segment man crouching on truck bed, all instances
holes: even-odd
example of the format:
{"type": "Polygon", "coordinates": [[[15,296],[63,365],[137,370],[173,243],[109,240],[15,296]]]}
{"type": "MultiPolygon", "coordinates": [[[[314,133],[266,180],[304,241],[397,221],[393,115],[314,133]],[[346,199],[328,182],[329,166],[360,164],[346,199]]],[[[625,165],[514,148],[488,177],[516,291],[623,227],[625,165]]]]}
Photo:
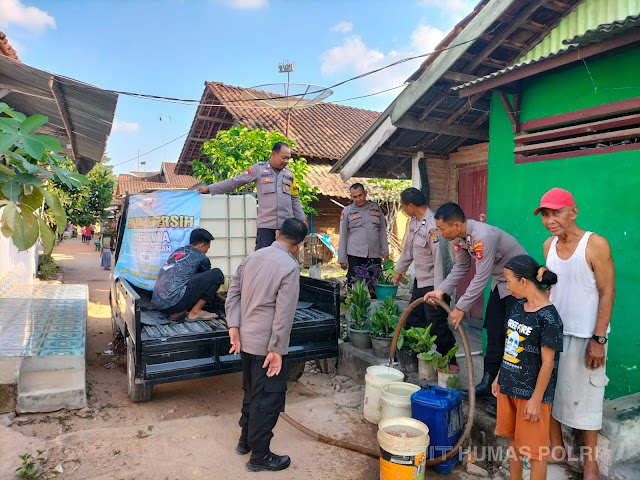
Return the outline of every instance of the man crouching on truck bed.
{"type": "Polygon", "coordinates": [[[153,293],[151,303],[153,308],[169,315],[171,320],[180,320],[186,316],[188,320],[201,320],[215,318],[216,314],[207,312],[202,309],[206,303],[213,300],[220,286],[224,281],[223,274],[219,268],[211,269],[211,262],[206,255],[214,238],[209,231],[199,228],[193,230],[190,235],[190,244],[179,248],[174,251],[160,270],[153,293]]]}
{"type": "Polygon", "coordinates": [[[287,387],[285,365],[282,358],[288,353],[291,331],[299,295],[299,266],[295,256],[303,245],[307,232],[306,224],[297,219],[291,218],[284,221],[276,235],[276,241],[270,246],[258,250],[244,259],[231,279],[225,307],[231,345],[230,353],[241,354],[244,396],[240,424],[242,431],[236,451],[240,456],[252,451],[247,469],[254,472],[284,470],[290,465],[290,457],[273,454],[270,450],[270,443],[280,412],[284,411],[287,387]]]}

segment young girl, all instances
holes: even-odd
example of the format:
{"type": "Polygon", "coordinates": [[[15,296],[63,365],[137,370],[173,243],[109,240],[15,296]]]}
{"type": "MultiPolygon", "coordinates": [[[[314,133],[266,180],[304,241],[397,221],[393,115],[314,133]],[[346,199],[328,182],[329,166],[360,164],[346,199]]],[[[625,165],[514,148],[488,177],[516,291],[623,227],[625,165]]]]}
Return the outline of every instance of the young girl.
{"type": "Polygon", "coordinates": [[[510,293],[519,300],[514,306],[507,321],[505,348],[502,364],[498,376],[492,385],[492,391],[498,400],[496,435],[509,437],[510,450],[509,454],[510,474],[512,480],[521,480],[523,476],[522,455],[531,459],[531,480],[546,480],[547,467],[546,460],[549,453],[549,427],[557,373],[558,352],[563,348],[563,331],[562,322],[556,308],[550,303],[543,288],[557,283],[556,275],[527,255],[513,257],[505,266],[504,271],[510,293]]]}

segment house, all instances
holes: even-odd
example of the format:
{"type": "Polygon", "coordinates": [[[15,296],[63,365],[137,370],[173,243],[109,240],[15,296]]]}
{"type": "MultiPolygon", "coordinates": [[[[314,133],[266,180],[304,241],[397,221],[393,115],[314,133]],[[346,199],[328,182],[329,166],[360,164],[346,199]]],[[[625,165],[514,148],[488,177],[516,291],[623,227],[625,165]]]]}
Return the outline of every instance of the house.
{"type": "Polygon", "coordinates": [[[175,174],[176,163],[166,162],[162,162],[160,171],[144,172],[131,172],[127,174],[119,174],[112,204],[119,206],[121,205],[124,197],[128,194],[136,194],[151,189],[189,189],[201,182],[190,175],[175,174]]]}
{"type": "MultiPolygon", "coordinates": [[[[426,181],[434,209],[446,200],[458,201],[471,218],[492,223],[512,233],[537,260],[542,260],[542,243],[550,235],[533,214],[543,193],[556,185],[572,191],[580,208],[579,223],[583,228],[603,234],[609,240],[616,265],[616,297],[608,346],[605,420],[599,444],[602,474],[612,479],[614,464],[640,458],[640,448],[624,449],[620,440],[638,423],[637,409],[640,402],[640,372],[632,352],[637,350],[640,330],[632,316],[638,276],[629,257],[640,240],[638,218],[640,175],[640,2],[621,0],[593,0],[554,2],[516,2],[493,0],[480,2],[471,14],[462,20],[409,80],[410,84],[332,169],[343,177],[411,174],[417,186],[426,181]],[[391,163],[386,155],[390,150],[403,155],[402,160],[391,163]]],[[[482,303],[476,306],[475,315],[481,319],[482,303]]],[[[457,292],[464,293],[464,283],[457,292]]]]}
{"type": "MultiPolygon", "coordinates": [[[[313,204],[319,215],[312,215],[310,226],[313,232],[320,233],[338,232],[341,209],[350,203],[349,186],[359,181],[370,187],[365,179],[357,178],[341,179],[339,175],[330,173],[332,166],[376,119],[380,113],[329,103],[321,102],[308,108],[294,111],[290,116],[289,135],[296,143],[296,148],[292,150],[293,157],[305,157],[309,165],[307,183],[319,189],[318,201],[313,204]]],[[[175,169],[176,174],[187,175],[191,174],[191,164],[194,159],[206,159],[199,152],[204,142],[215,137],[217,131],[240,125],[250,128],[285,131],[287,126],[286,113],[280,110],[258,107],[250,98],[262,98],[263,94],[257,91],[216,82],[206,82],[203,95],[175,169]]]]}

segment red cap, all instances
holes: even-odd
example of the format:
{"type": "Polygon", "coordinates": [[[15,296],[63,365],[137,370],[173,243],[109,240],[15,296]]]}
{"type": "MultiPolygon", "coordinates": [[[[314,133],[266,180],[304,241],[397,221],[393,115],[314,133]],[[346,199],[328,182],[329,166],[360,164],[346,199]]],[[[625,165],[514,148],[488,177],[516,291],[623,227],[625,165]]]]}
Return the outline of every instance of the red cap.
{"type": "Polygon", "coordinates": [[[540,206],[534,211],[534,215],[537,215],[543,208],[558,209],[567,206],[574,206],[575,202],[572,194],[568,191],[560,188],[554,187],[543,195],[540,202],[540,206]]]}

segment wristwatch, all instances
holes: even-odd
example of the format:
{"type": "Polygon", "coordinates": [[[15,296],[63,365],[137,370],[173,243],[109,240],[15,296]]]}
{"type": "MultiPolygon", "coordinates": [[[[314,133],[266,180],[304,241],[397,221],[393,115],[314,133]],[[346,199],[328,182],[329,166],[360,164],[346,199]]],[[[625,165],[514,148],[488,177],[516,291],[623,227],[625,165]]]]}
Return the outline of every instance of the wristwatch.
{"type": "Polygon", "coordinates": [[[592,339],[593,339],[598,342],[598,343],[603,345],[607,343],[607,339],[608,340],[606,336],[599,336],[594,334],[592,337],[592,339]]]}

